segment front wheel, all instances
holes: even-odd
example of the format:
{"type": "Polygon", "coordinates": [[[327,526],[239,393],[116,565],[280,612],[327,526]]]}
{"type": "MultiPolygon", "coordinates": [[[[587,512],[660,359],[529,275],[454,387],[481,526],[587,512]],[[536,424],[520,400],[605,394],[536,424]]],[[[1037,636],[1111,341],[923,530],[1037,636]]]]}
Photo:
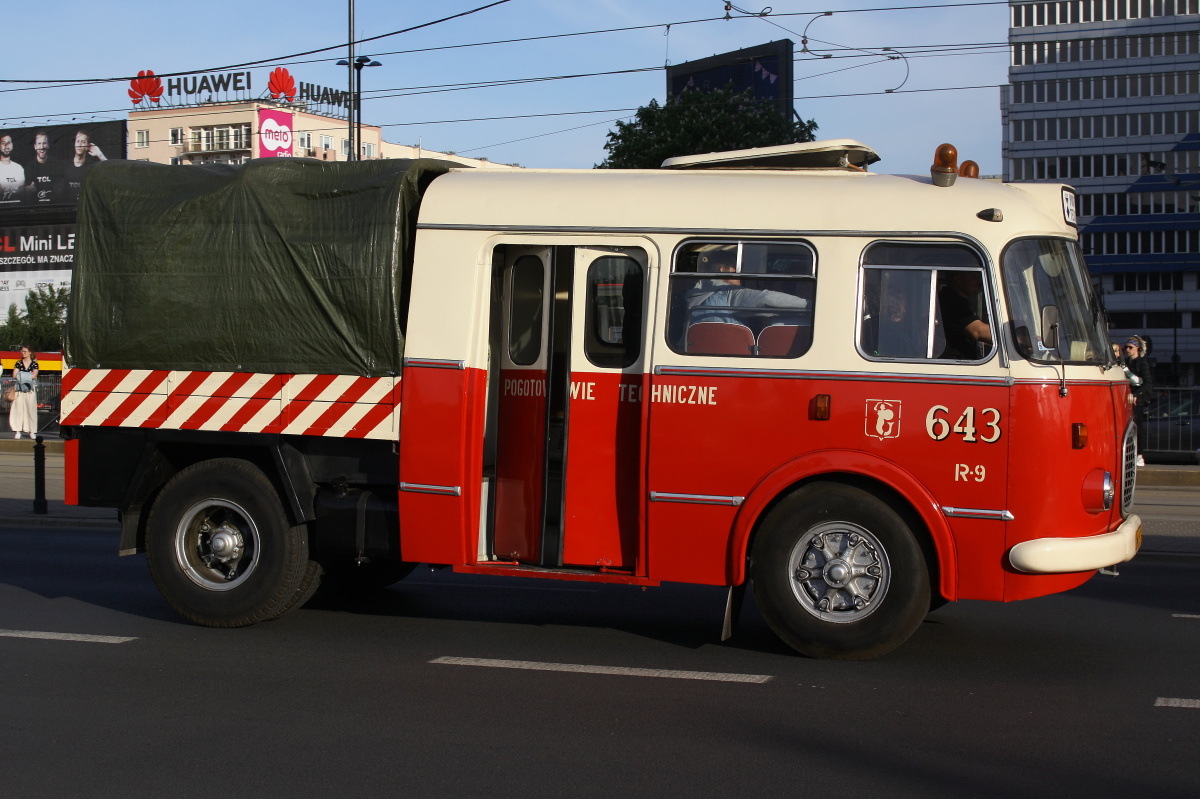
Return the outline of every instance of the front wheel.
{"type": "Polygon", "coordinates": [[[165,599],[178,613],[198,624],[215,627],[244,626],[275,617],[285,612],[304,589],[309,566],[307,536],[304,526],[291,526],[271,481],[254,464],[238,459],[213,459],[186,468],[168,482],[154,504],[147,522],[147,560],[152,576],[165,599]]]}
{"type": "Polygon", "coordinates": [[[775,634],[800,653],[817,658],[867,659],[887,653],[906,640],[920,624],[931,604],[928,569],[918,541],[900,515],[865,490],[837,483],[814,483],[799,489],[781,501],[763,521],[752,550],[750,567],[757,603],[775,634]]]}

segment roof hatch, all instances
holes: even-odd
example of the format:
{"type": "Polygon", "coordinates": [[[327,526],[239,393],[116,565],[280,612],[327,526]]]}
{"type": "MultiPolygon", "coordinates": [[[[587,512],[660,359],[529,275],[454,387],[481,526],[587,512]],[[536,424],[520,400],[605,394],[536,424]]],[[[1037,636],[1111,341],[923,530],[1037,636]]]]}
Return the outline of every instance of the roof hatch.
{"type": "Polygon", "coordinates": [[[851,168],[864,169],[868,165],[879,161],[880,157],[874,150],[858,141],[847,139],[826,140],[668,158],[661,164],[662,168],[677,169],[821,169],[851,168]]]}

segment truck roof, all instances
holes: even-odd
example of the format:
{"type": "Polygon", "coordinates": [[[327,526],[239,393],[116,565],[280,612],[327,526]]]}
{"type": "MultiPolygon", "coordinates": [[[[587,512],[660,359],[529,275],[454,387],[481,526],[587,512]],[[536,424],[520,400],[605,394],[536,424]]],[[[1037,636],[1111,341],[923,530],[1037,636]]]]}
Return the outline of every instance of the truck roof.
{"type": "Polygon", "coordinates": [[[965,234],[978,239],[1032,235],[1076,236],[1075,229],[1065,222],[1059,184],[1008,184],[962,177],[951,187],[936,187],[929,176],[888,175],[844,169],[564,170],[526,170],[506,172],[455,170],[437,179],[425,193],[419,217],[419,228],[641,232],[735,232],[746,234],[901,232],[927,233],[948,232],[965,234]],[[977,215],[987,209],[1000,209],[1003,222],[986,221],[977,215]]]}

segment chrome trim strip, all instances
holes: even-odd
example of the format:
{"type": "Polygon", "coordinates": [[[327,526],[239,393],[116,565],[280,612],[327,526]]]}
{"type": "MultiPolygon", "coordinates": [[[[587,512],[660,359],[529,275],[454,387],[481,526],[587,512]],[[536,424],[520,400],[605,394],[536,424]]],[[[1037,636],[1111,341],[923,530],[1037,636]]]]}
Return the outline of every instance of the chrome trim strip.
{"type": "Polygon", "coordinates": [[[700,228],[574,226],[532,225],[511,224],[505,225],[442,223],[426,223],[417,224],[417,230],[472,231],[539,234],[544,233],[602,235],[638,235],[657,234],[708,237],[750,236],[768,239],[778,239],[802,237],[903,238],[932,238],[971,242],[986,252],[985,248],[974,238],[960,231],[832,230],[811,230],[700,228]]]}
{"type": "Polygon", "coordinates": [[[942,511],[946,516],[979,519],[1009,521],[1014,521],[1014,516],[1010,511],[1006,510],[975,509],[969,508],[958,508],[942,506],[942,511]]]}
{"type": "Polygon", "coordinates": [[[460,360],[439,359],[423,358],[411,358],[405,357],[402,364],[406,367],[417,367],[465,370],[465,360],[460,360]]]}
{"type": "Polygon", "coordinates": [[[398,488],[402,491],[460,497],[462,493],[460,486],[447,486],[401,482],[398,488]]]}
{"type": "Polygon", "coordinates": [[[910,374],[903,373],[847,372],[804,370],[675,366],[655,366],[654,375],[667,376],[750,377],[808,380],[822,379],[861,382],[889,382],[923,384],[970,385],[991,385],[1001,387],[1012,386],[1012,378],[987,376],[967,377],[952,375],[910,374]]]}
{"type": "Polygon", "coordinates": [[[737,496],[704,495],[660,492],[651,491],[649,495],[651,502],[665,502],[694,504],[740,506],[745,497],[737,496]]]}

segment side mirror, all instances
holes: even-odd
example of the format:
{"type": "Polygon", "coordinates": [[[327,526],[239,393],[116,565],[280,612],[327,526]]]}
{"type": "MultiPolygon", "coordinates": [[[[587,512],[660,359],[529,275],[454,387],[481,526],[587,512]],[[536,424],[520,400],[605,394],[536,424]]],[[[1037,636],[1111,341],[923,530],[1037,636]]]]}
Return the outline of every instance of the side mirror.
{"type": "Polygon", "coordinates": [[[1043,345],[1046,349],[1051,350],[1058,348],[1059,331],[1059,314],[1056,306],[1052,305],[1048,305],[1043,307],[1041,314],[1041,336],[1043,345]]]}

